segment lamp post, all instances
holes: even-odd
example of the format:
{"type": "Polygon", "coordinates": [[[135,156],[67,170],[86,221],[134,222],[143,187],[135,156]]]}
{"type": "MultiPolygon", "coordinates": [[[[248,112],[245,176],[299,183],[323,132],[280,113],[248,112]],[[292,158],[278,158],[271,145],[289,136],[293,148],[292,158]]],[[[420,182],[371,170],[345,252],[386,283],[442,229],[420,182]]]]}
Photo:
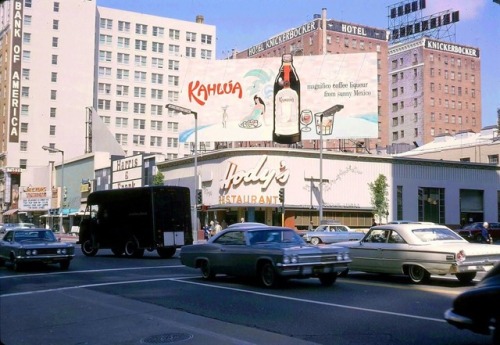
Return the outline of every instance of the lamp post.
{"type": "Polygon", "coordinates": [[[63,219],[64,197],[64,151],[56,148],[54,147],[46,146],[42,146],[42,150],[43,149],[50,152],[51,153],[58,153],[58,152],[62,154],[61,171],[61,184],[60,203],[60,214],[59,227],[59,231],[63,231],[63,219]]]}
{"type": "Polygon", "coordinates": [[[323,118],[324,114],[322,112],[320,115],[320,165],[319,170],[320,168],[319,195],[319,222],[320,226],[322,224],[323,216],[323,118]]]}
{"type": "Polygon", "coordinates": [[[193,241],[197,243],[198,237],[198,225],[197,198],[196,191],[199,187],[198,183],[197,162],[197,156],[198,138],[197,113],[187,108],[181,107],[174,104],[167,104],[166,107],[168,109],[180,112],[185,115],[190,115],[191,113],[194,117],[195,122],[194,135],[195,133],[194,163],[194,192],[195,198],[193,212],[194,219],[193,220],[194,224],[193,229],[193,241]]]}

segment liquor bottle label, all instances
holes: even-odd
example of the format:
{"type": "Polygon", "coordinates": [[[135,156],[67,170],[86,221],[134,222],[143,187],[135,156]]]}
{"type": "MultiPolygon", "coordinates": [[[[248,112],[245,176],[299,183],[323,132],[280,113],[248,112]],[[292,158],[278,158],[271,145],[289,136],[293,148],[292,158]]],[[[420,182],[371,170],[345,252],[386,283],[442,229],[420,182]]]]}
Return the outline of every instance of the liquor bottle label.
{"type": "Polygon", "coordinates": [[[299,120],[299,96],[295,90],[288,88],[284,88],[277,92],[275,99],[275,133],[279,135],[292,135],[297,133],[297,124],[299,120]]]}

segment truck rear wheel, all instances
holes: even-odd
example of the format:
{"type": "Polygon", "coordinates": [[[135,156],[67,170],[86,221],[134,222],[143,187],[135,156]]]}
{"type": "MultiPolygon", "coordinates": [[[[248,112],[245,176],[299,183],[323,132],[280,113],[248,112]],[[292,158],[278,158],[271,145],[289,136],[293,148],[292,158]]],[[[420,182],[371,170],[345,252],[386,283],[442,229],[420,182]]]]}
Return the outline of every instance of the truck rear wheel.
{"type": "Polygon", "coordinates": [[[81,245],[81,249],[84,255],[89,257],[97,255],[98,249],[93,246],[93,242],[92,239],[88,238],[83,241],[81,245]]]}
{"type": "Polygon", "coordinates": [[[125,249],[124,247],[125,254],[126,256],[139,258],[143,256],[144,254],[144,249],[139,248],[137,241],[133,238],[130,238],[125,244],[125,249]]]}
{"type": "Polygon", "coordinates": [[[157,248],[157,252],[160,257],[163,258],[170,258],[175,254],[176,250],[176,248],[174,247],[168,247],[164,248],[157,248]]]}

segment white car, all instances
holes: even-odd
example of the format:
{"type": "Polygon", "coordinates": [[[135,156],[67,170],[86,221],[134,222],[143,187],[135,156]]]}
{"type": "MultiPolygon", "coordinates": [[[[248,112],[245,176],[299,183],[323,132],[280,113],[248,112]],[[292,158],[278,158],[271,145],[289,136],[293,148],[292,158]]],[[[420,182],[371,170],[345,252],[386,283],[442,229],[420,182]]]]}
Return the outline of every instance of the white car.
{"type": "Polygon", "coordinates": [[[349,265],[349,270],[374,273],[397,274],[407,275],[415,284],[427,281],[431,274],[444,275],[448,274],[455,275],[460,282],[469,284],[475,277],[477,272],[487,271],[500,261],[500,246],[494,245],[470,243],[453,231],[445,226],[428,223],[409,223],[405,224],[389,224],[372,227],[361,241],[335,243],[337,245],[349,248],[352,261],[349,265]]]}
{"type": "Polygon", "coordinates": [[[321,243],[327,244],[348,241],[356,241],[361,239],[364,237],[364,233],[355,231],[349,228],[348,226],[339,224],[329,224],[327,225],[320,225],[314,230],[305,232],[303,235],[304,240],[314,245],[323,244],[321,243]]]}

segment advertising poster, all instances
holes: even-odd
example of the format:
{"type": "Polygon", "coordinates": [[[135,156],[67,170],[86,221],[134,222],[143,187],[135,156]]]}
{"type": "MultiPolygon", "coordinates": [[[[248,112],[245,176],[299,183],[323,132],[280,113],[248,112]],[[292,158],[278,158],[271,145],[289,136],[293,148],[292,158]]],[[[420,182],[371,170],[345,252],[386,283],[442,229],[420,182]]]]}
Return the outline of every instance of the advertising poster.
{"type": "MultiPolygon", "coordinates": [[[[272,141],[275,112],[274,107],[276,85],[281,82],[280,78],[281,56],[272,58],[198,61],[191,61],[186,68],[180,81],[181,91],[177,105],[197,113],[198,141],[272,141]]],[[[293,67],[300,83],[300,105],[298,114],[289,117],[289,121],[296,121],[300,132],[301,140],[319,139],[321,135],[334,139],[377,138],[378,134],[377,59],[376,53],[361,53],[357,54],[345,54],[305,56],[293,56],[293,67]]],[[[194,115],[180,115],[179,142],[194,142],[194,115]]]]}

